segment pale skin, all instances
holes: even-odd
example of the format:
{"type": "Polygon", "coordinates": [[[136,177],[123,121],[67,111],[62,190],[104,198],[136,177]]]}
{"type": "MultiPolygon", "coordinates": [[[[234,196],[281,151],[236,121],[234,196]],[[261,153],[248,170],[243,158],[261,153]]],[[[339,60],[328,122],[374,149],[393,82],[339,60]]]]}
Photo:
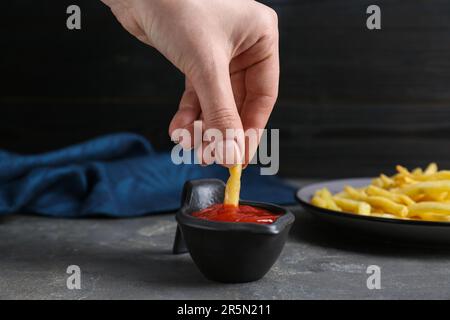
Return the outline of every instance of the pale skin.
{"type": "MultiPolygon", "coordinates": [[[[275,104],[278,93],[279,65],[277,15],[272,9],[253,0],[101,0],[108,6],[125,29],[141,41],[158,50],[185,75],[185,88],[178,109],[169,126],[169,133],[173,139],[175,130],[181,128],[192,130],[194,121],[202,120],[204,129],[216,128],[224,132],[226,128],[236,129],[264,129],[275,104]]],[[[258,146],[245,146],[245,142],[232,140],[223,142],[224,152],[231,152],[237,155],[232,159],[239,159],[245,150],[245,164],[249,161],[258,146]]],[[[192,148],[192,141],[177,141],[186,149],[192,148]]]]}

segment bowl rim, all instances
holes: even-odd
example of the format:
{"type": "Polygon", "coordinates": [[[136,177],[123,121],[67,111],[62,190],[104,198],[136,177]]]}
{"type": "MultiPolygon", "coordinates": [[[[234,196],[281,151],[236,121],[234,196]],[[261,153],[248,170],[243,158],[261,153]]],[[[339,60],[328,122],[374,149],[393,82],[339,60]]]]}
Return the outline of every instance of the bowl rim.
{"type": "Polygon", "coordinates": [[[270,234],[275,235],[280,233],[293,223],[295,219],[294,215],[288,209],[274,204],[254,201],[240,200],[239,204],[248,205],[265,209],[274,213],[279,213],[280,217],[274,222],[270,224],[262,224],[246,222],[232,222],[212,221],[191,216],[193,212],[187,204],[177,211],[176,218],[177,222],[181,225],[183,225],[198,229],[215,231],[234,232],[246,232],[256,234],[270,234]]]}

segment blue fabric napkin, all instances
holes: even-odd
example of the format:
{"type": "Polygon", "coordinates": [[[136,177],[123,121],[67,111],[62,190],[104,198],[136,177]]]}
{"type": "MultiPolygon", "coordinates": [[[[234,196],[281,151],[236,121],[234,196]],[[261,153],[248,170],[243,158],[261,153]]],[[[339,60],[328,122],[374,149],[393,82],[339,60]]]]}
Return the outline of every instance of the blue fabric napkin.
{"type": "MultiPolygon", "coordinates": [[[[97,214],[118,217],[129,217],[174,210],[180,206],[181,193],[184,182],[191,179],[218,178],[226,181],[229,172],[221,166],[177,165],[173,164],[169,153],[157,153],[145,138],[135,134],[121,133],[101,137],[56,151],[37,155],[20,155],[0,150],[0,214],[23,213],[35,213],[48,216],[69,217],[82,217],[97,214]]],[[[241,195],[242,199],[287,204],[295,202],[293,188],[274,176],[260,176],[258,167],[250,166],[243,173],[241,195]]]]}

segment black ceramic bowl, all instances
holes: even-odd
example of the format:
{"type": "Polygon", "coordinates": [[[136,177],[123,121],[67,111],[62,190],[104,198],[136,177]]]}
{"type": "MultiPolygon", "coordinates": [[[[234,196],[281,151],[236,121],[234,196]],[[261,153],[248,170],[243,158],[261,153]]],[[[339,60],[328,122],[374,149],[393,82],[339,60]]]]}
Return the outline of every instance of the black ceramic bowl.
{"type": "Polygon", "coordinates": [[[260,279],[268,272],[279,256],[283,248],[291,226],[295,219],[292,213],[282,207],[265,203],[243,201],[239,203],[262,208],[281,216],[272,224],[241,223],[220,222],[210,221],[193,217],[192,213],[208,207],[213,204],[222,203],[224,195],[225,185],[221,180],[211,179],[186,182],[183,192],[181,209],[176,214],[178,225],[173,252],[178,253],[189,252],[193,260],[200,270],[208,279],[221,282],[233,283],[248,282],[260,279]]]}

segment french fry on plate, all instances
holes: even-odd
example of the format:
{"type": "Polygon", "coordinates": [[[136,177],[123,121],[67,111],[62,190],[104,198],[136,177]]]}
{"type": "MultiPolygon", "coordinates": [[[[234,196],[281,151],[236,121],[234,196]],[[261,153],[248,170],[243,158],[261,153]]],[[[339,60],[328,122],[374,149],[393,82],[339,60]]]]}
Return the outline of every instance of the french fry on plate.
{"type": "Polygon", "coordinates": [[[371,181],[370,185],[359,188],[345,186],[343,190],[333,195],[328,189],[324,188],[317,191],[311,201],[313,205],[331,210],[345,212],[362,215],[395,219],[407,219],[450,222],[450,170],[439,170],[437,163],[430,163],[425,169],[417,168],[410,170],[400,165],[395,166],[397,173],[391,176],[381,174],[371,181]]]}

